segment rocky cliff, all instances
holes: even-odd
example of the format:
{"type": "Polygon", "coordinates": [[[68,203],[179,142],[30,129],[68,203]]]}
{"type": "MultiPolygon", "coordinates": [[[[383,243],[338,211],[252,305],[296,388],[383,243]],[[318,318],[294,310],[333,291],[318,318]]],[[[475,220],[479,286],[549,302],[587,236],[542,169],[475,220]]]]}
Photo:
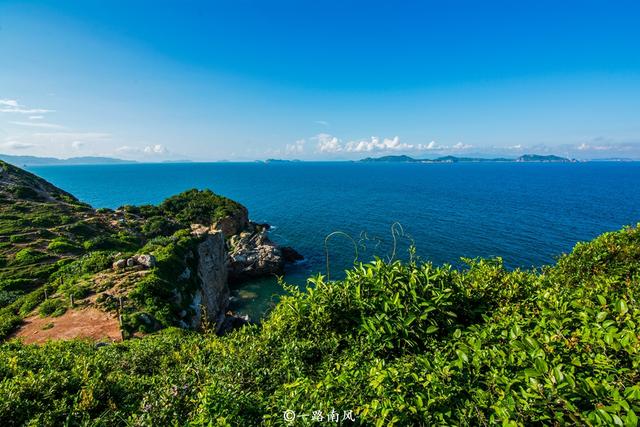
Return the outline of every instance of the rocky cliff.
{"type": "Polygon", "coordinates": [[[194,295],[192,306],[196,310],[190,325],[195,328],[200,327],[204,321],[214,324],[217,332],[222,327],[229,301],[230,292],[227,282],[226,250],[223,232],[217,232],[207,233],[206,238],[197,246],[197,275],[199,283],[199,288],[194,295]]]}

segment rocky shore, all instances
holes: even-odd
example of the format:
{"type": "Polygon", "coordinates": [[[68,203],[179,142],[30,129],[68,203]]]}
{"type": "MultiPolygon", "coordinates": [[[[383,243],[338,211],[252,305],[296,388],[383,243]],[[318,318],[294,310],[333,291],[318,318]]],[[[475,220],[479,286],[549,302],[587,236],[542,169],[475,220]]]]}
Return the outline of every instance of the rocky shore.
{"type": "MultiPolygon", "coordinates": [[[[218,332],[223,332],[251,321],[247,316],[240,316],[227,310],[229,302],[229,284],[238,284],[257,278],[283,274],[286,264],[302,260],[303,256],[291,247],[281,247],[269,238],[268,233],[270,226],[249,221],[247,212],[244,208],[237,215],[225,217],[208,227],[200,224],[191,225],[192,234],[202,237],[207,236],[198,251],[199,266],[198,273],[201,284],[200,293],[194,297],[194,302],[206,308],[208,321],[216,323],[218,332]],[[211,241],[213,235],[217,243],[215,251],[201,249],[211,241]],[[211,274],[212,270],[218,273],[211,274]],[[224,268],[224,274],[220,273],[224,268]]],[[[194,325],[200,324],[202,320],[199,309],[194,325]]]]}

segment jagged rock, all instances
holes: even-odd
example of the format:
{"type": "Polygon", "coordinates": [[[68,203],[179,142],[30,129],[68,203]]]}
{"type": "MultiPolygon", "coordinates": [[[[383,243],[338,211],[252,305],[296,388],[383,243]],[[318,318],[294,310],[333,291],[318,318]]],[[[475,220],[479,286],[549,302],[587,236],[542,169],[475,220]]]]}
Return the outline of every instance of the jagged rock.
{"type": "Polygon", "coordinates": [[[123,259],[119,259],[112,264],[112,268],[115,270],[124,269],[127,265],[127,260],[123,259]]]}
{"type": "Polygon", "coordinates": [[[201,224],[191,224],[191,234],[198,237],[208,234],[210,228],[201,224]]]}
{"type": "Polygon", "coordinates": [[[248,212],[245,207],[241,207],[234,216],[228,216],[217,221],[211,226],[211,230],[218,230],[223,232],[225,236],[230,236],[235,235],[248,228],[249,227],[248,212]]]}
{"type": "Polygon", "coordinates": [[[222,232],[210,232],[203,242],[199,244],[197,249],[198,261],[197,274],[200,284],[200,288],[194,296],[192,306],[196,312],[192,319],[191,326],[195,328],[200,327],[204,320],[215,324],[217,329],[221,327],[229,301],[230,291],[227,282],[227,270],[225,262],[226,254],[224,237],[222,232]]]}
{"type": "Polygon", "coordinates": [[[252,222],[248,228],[254,232],[245,231],[230,238],[228,242],[229,246],[229,254],[227,260],[229,271],[229,282],[237,283],[263,276],[283,273],[285,263],[304,259],[299,253],[289,247],[281,248],[269,239],[267,232],[268,227],[264,224],[257,225],[252,222]]]}
{"type": "Polygon", "coordinates": [[[235,241],[235,245],[231,247],[228,259],[229,271],[229,278],[230,282],[241,282],[253,278],[273,274],[281,274],[284,267],[284,260],[280,248],[268,238],[266,232],[261,232],[253,234],[244,233],[235,241]]]}
{"type": "Polygon", "coordinates": [[[154,268],[156,264],[156,259],[153,255],[145,254],[140,254],[142,255],[137,255],[133,258],[137,264],[141,265],[146,268],[151,269],[149,268],[154,268]]]}
{"type": "Polygon", "coordinates": [[[136,261],[132,258],[128,258],[126,261],[126,266],[128,267],[132,267],[136,265],[136,261]]]}

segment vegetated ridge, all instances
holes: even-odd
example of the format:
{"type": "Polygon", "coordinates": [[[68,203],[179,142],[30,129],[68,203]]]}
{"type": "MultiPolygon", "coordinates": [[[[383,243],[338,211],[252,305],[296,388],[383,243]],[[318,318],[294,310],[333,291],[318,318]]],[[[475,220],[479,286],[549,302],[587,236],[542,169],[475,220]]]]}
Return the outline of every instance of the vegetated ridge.
{"type": "MultiPolygon", "coordinates": [[[[169,326],[200,328],[203,322],[211,322],[219,331],[225,323],[235,324],[240,319],[226,318],[229,295],[228,279],[240,282],[249,278],[282,272],[285,262],[301,257],[293,249],[278,247],[267,235],[268,225],[249,222],[247,209],[238,203],[207,190],[190,190],[169,198],[157,206],[124,206],[116,210],[93,208],[35,175],[0,161],[0,340],[32,323],[35,317],[51,317],[50,328],[42,336],[56,336],[58,318],[71,310],[98,309],[119,319],[124,336],[150,332],[169,326]]],[[[68,331],[61,331],[60,336],[68,336],[68,331]]]]}

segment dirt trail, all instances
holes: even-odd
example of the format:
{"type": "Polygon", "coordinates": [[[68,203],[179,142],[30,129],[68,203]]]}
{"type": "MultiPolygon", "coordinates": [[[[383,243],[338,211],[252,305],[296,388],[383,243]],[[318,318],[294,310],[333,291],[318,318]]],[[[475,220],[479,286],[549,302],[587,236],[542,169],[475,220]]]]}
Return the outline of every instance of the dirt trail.
{"type": "Polygon", "coordinates": [[[81,338],[89,338],[97,340],[120,341],[121,335],[117,317],[94,308],[89,307],[80,309],[70,309],[63,315],[59,317],[42,317],[35,315],[25,318],[23,324],[17,332],[13,334],[12,338],[20,338],[25,343],[43,343],[49,340],[81,338]],[[53,323],[53,327],[47,326],[53,323]]]}

